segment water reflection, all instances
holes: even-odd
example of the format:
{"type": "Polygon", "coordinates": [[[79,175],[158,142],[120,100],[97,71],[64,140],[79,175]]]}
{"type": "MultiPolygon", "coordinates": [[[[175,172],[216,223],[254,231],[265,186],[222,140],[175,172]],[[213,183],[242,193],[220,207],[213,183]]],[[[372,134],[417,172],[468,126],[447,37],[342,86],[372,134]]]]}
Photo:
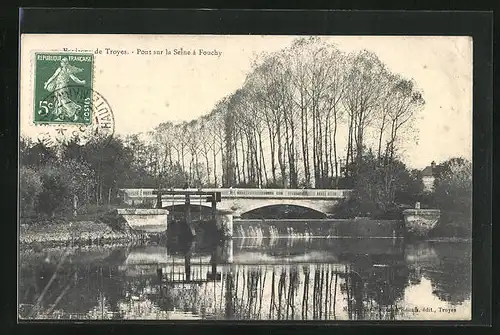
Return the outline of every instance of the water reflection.
{"type": "Polygon", "coordinates": [[[438,242],[409,245],[390,239],[280,239],[274,240],[236,239],[221,245],[211,245],[198,240],[188,246],[172,242],[166,245],[128,246],[111,248],[53,249],[42,253],[22,252],[20,269],[19,316],[23,319],[37,318],[62,319],[188,319],[334,320],[463,319],[470,319],[471,279],[471,246],[467,243],[438,242]]]}

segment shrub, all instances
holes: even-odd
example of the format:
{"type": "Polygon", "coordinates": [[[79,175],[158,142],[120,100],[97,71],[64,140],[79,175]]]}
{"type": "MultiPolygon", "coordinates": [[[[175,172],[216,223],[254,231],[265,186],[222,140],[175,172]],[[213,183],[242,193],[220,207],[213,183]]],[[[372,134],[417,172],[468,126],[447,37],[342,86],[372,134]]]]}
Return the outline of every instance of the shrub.
{"type": "Polygon", "coordinates": [[[436,229],[443,233],[450,232],[446,235],[470,235],[472,227],[472,163],[462,158],[453,158],[437,166],[437,174],[435,182],[435,190],[431,200],[434,206],[442,210],[441,221],[436,229]]]}
{"type": "Polygon", "coordinates": [[[70,160],[63,163],[52,162],[47,164],[40,168],[39,173],[42,185],[42,189],[38,196],[37,208],[39,212],[53,218],[56,214],[62,214],[73,211],[73,197],[77,196],[81,203],[89,197],[90,189],[88,186],[89,177],[92,178],[92,171],[83,163],[70,160]]]}
{"type": "Polygon", "coordinates": [[[20,201],[21,217],[27,217],[31,215],[34,211],[37,205],[39,195],[43,189],[42,179],[41,181],[40,175],[37,171],[31,168],[27,167],[20,167],[20,201]]]}
{"type": "Polygon", "coordinates": [[[47,216],[52,217],[57,213],[69,208],[68,203],[70,194],[70,190],[67,181],[66,176],[62,175],[59,168],[51,163],[42,168],[40,172],[43,188],[39,195],[38,204],[38,208],[39,212],[47,216]]]}
{"type": "MultiPolygon", "coordinates": [[[[399,219],[401,210],[399,204],[412,204],[417,201],[423,189],[423,185],[418,171],[410,171],[401,161],[394,159],[380,160],[369,150],[356,165],[354,163],[351,169],[355,172],[351,180],[353,184],[353,193],[352,198],[347,201],[342,202],[338,207],[339,212],[337,216],[342,218],[360,216],[365,216],[382,219],[399,219]]],[[[349,180],[343,180],[343,184],[349,180]]]]}

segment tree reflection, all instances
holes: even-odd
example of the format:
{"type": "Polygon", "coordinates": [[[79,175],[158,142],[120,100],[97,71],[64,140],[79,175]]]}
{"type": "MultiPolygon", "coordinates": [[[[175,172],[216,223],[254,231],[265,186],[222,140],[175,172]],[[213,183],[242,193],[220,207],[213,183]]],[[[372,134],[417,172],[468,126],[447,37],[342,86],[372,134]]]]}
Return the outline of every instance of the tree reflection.
{"type": "Polygon", "coordinates": [[[431,280],[433,288],[433,292],[440,300],[449,302],[453,304],[460,304],[469,299],[470,299],[472,286],[471,277],[472,273],[471,250],[471,245],[467,243],[434,243],[432,246],[436,253],[438,260],[433,266],[426,267],[422,272],[425,277],[431,280]]]}
{"type": "Polygon", "coordinates": [[[386,266],[371,268],[369,272],[364,271],[367,276],[365,280],[364,290],[365,290],[364,302],[365,317],[374,318],[382,320],[385,319],[394,320],[398,309],[404,299],[404,292],[409,282],[409,273],[407,269],[404,265],[398,265],[386,266]]]}
{"type": "Polygon", "coordinates": [[[57,310],[57,318],[86,318],[85,314],[106,300],[107,306],[112,313],[118,313],[118,301],[124,297],[124,280],[119,273],[117,265],[103,265],[100,261],[94,264],[82,263],[74,260],[72,255],[67,257],[63,256],[58,259],[50,260],[49,255],[42,261],[35,262],[22,265],[20,271],[20,303],[29,306],[21,316],[26,318],[37,317],[51,318],[57,310]]]}
{"type": "Polygon", "coordinates": [[[169,267],[181,276],[172,282],[158,276],[156,265],[129,264],[123,261],[126,255],[121,252],[109,253],[109,257],[99,261],[78,261],[85,253],[70,255],[59,268],[60,255],[48,261],[41,256],[21,263],[19,293],[21,317],[84,318],[124,318],[167,317],[174,310],[204,318],[233,319],[307,320],[368,319],[396,320],[401,317],[401,308],[407,305],[405,291],[408,286],[418,285],[423,277],[429,279],[432,285],[433,294],[442,300],[456,305],[470,299],[471,282],[470,265],[470,245],[444,243],[438,244],[426,243],[407,247],[408,251],[404,257],[397,253],[383,254],[384,248],[379,248],[379,253],[364,254],[351,251],[338,255],[336,263],[302,263],[249,265],[228,263],[222,246],[203,249],[202,255],[195,245],[177,249],[175,254],[168,255],[161,249],[162,257],[176,259],[161,275],[169,274],[169,267]]]}

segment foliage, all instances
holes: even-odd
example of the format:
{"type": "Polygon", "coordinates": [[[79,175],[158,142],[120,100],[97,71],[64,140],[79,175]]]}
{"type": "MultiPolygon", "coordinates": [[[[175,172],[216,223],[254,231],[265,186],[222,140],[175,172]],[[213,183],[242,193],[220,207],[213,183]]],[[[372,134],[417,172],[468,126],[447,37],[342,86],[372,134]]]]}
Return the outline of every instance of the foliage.
{"type": "Polygon", "coordinates": [[[472,225],[472,163],[464,158],[453,158],[436,166],[435,189],[431,201],[433,205],[442,210],[442,216],[437,230],[453,230],[455,234],[470,236],[472,225]]]}
{"type": "Polygon", "coordinates": [[[22,166],[20,169],[20,195],[21,215],[24,216],[30,215],[36,209],[37,205],[38,197],[42,191],[43,187],[42,181],[39,174],[33,169],[29,167],[22,166]]]}
{"type": "Polygon", "coordinates": [[[419,200],[419,195],[424,191],[419,171],[409,171],[403,163],[396,159],[391,160],[387,159],[383,160],[378,159],[370,149],[358,163],[352,163],[351,170],[356,171],[353,182],[353,198],[339,206],[339,215],[346,217],[362,216],[366,216],[378,218],[391,218],[395,215],[399,217],[400,207],[410,205],[419,200]]]}
{"type": "Polygon", "coordinates": [[[22,138],[20,142],[20,162],[22,166],[31,166],[33,167],[40,166],[52,161],[57,160],[57,154],[53,148],[48,148],[40,142],[36,143],[31,142],[27,139],[22,138]]]}
{"type": "Polygon", "coordinates": [[[72,209],[74,196],[81,200],[85,200],[89,198],[90,192],[88,186],[88,179],[92,179],[92,172],[86,164],[73,160],[68,160],[63,163],[59,162],[48,163],[40,168],[37,174],[41,181],[42,189],[38,195],[37,208],[39,212],[51,217],[68,211],[72,209]]]}
{"type": "Polygon", "coordinates": [[[53,217],[57,211],[63,210],[68,208],[69,197],[71,196],[70,192],[70,188],[60,167],[49,163],[43,167],[39,173],[42,181],[43,189],[39,196],[38,203],[38,211],[50,217],[53,217]]]}
{"type": "Polygon", "coordinates": [[[90,142],[82,145],[76,141],[71,142],[59,147],[46,148],[42,143],[32,143],[22,138],[20,157],[21,162],[20,181],[20,188],[21,216],[28,216],[34,212],[50,217],[72,213],[74,200],[77,199],[77,206],[81,207],[91,203],[98,203],[102,198],[103,186],[109,190],[117,186],[118,178],[121,182],[125,176],[132,154],[128,153],[130,157],[125,157],[126,152],[121,141],[117,139],[107,143],[90,142]]]}
{"type": "Polygon", "coordinates": [[[419,169],[415,169],[410,171],[404,170],[400,170],[400,179],[401,184],[400,188],[396,190],[395,195],[396,202],[400,204],[404,204],[410,206],[414,206],[415,202],[420,201],[424,193],[424,186],[422,180],[422,173],[419,169]]]}
{"type": "MultiPolygon", "coordinates": [[[[91,141],[81,148],[81,159],[87,163],[94,172],[95,176],[94,182],[95,184],[94,190],[97,203],[102,203],[106,202],[106,194],[108,199],[116,195],[118,182],[124,177],[126,178],[132,160],[133,154],[130,150],[124,147],[123,143],[120,139],[114,138],[108,141],[91,141]]],[[[66,153],[68,148],[66,147],[66,153]]]]}

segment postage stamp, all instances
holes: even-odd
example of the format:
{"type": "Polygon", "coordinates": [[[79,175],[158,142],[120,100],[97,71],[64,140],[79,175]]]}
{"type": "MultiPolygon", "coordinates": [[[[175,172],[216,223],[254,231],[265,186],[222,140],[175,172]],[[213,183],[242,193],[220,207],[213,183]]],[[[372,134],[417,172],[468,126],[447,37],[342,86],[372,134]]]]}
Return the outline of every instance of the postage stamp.
{"type": "Polygon", "coordinates": [[[91,92],[93,88],[93,79],[94,57],[92,54],[80,53],[54,53],[35,53],[34,83],[34,115],[33,119],[35,124],[75,124],[90,125],[93,119],[92,112],[92,99],[88,96],[76,94],[70,90],[75,91],[79,87],[88,92],[91,92]]]}
{"type": "Polygon", "coordinates": [[[55,127],[48,128],[41,132],[38,132],[38,140],[42,142],[46,147],[51,147],[55,145],[70,142],[68,141],[77,140],[82,144],[92,140],[99,140],[108,141],[114,136],[115,125],[113,112],[111,107],[107,100],[99,93],[87,87],[80,85],[76,86],[70,85],[52,92],[41,100],[48,106],[53,106],[62,100],[69,104],[74,103],[75,105],[82,106],[82,112],[74,116],[80,118],[83,114],[83,119],[90,118],[90,124],[76,122],[55,122],[55,127]]]}

